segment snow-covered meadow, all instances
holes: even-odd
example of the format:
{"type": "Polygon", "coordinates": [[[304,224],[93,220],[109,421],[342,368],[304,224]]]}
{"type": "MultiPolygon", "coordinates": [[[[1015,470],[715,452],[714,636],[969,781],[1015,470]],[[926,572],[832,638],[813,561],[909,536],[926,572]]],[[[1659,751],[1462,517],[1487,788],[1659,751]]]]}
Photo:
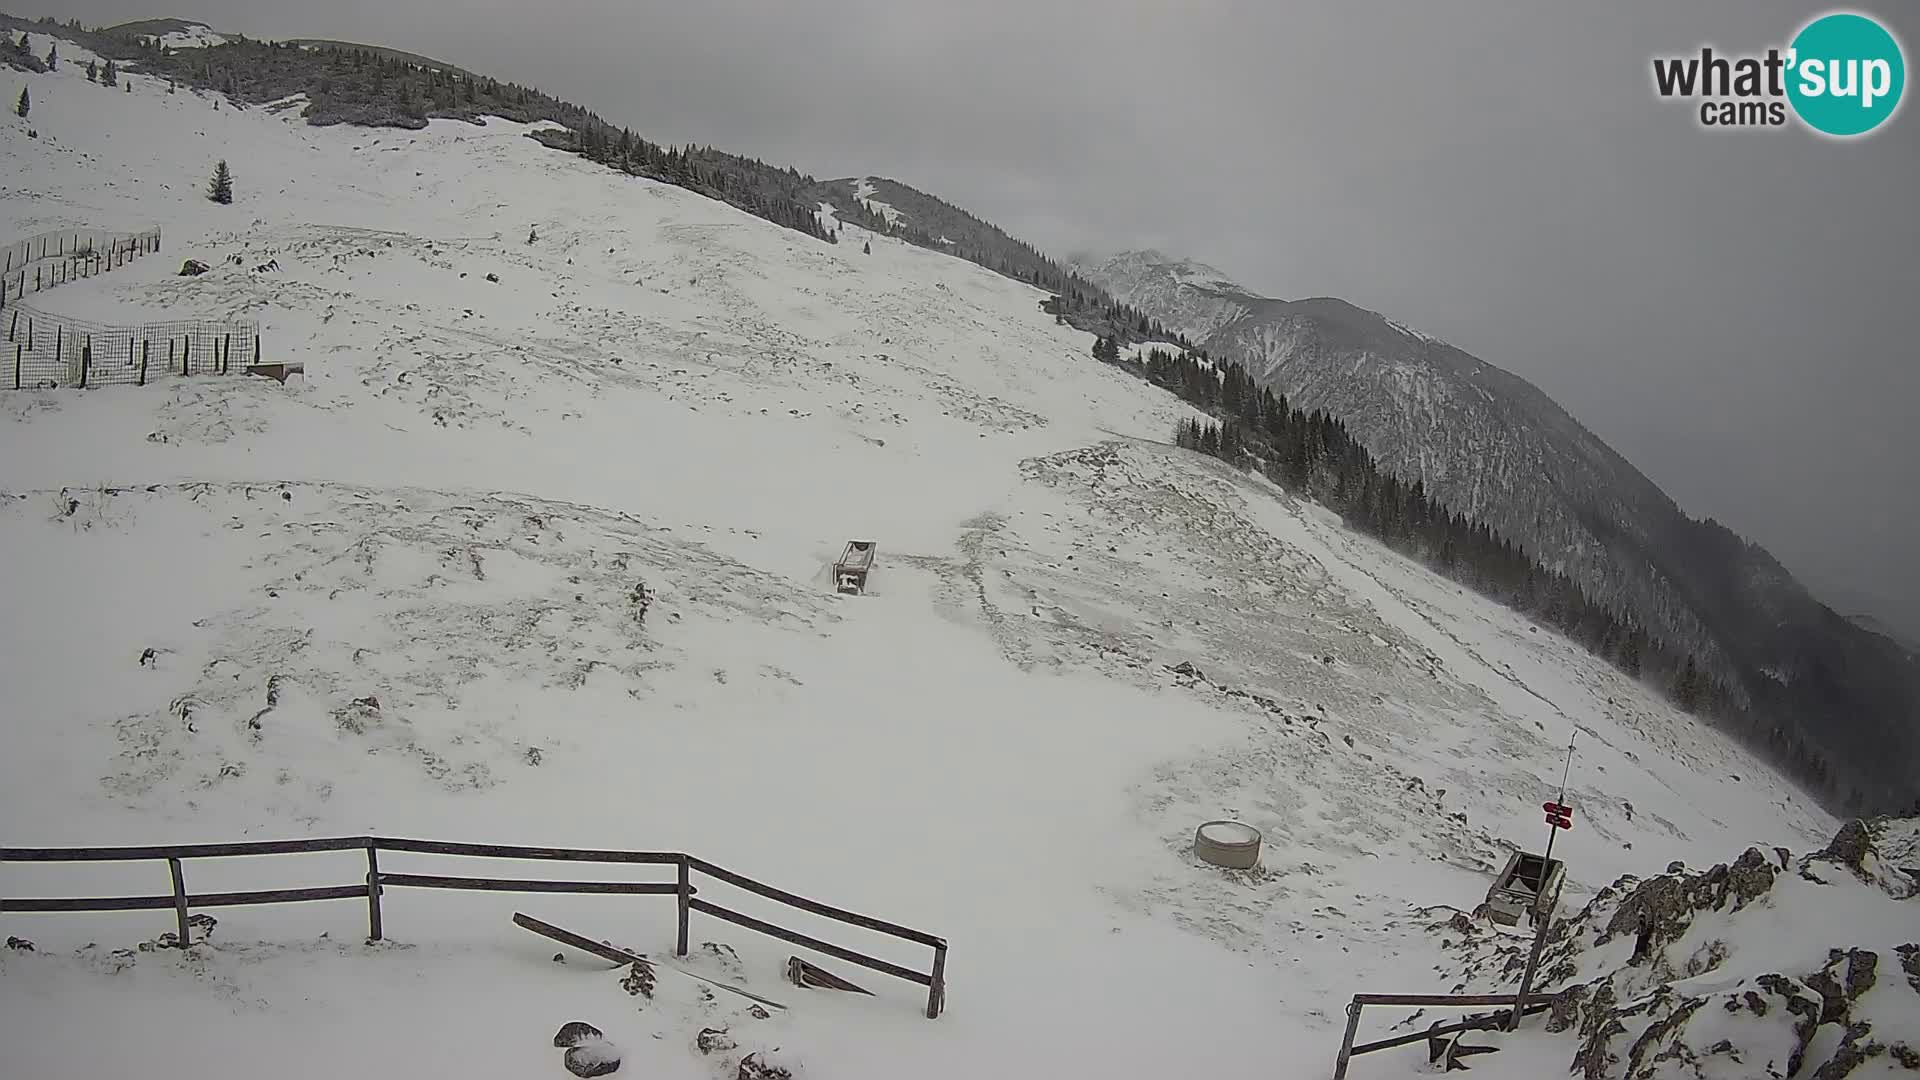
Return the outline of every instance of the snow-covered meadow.
{"type": "MultiPolygon", "coordinates": [[[[787,889],[946,937],[948,1014],[923,1020],[917,988],[810,956],[879,993],[854,999],[781,982],[788,945],[696,919],[697,959],[792,1007],[763,1021],[668,976],[653,1001],[507,922],[516,909],[654,954],[672,948],[673,906],[653,898],[389,894],[386,943],[368,945],[356,903],[223,909],[211,940],[184,954],[135,947],[170,927],[167,913],[8,915],[5,928],[37,949],[0,953],[0,1047],[12,1075],[51,1075],[82,1054],[92,1074],[233,1075],[562,1075],[551,1031],[575,1018],[600,1026],[639,1076],[728,1076],[741,1054],[778,1048],[807,1077],[1316,1074],[1329,1066],[1352,992],[1445,990],[1458,980],[1433,910],[1474,908],[1512,845],[1537,846],[1569,738],[1576,738],[1568,905],[1626,874],[1725,858],[1749,844],[1819,847],[1836,824],[1757,762],[1565,641],[1387,552],[1270,484],[1167,445],[1186,405],[1090,357],[1091,340],[1039,311],[1040,291],[848,225],[834,247],[669,186],[628,178],[541,147],[521,124],[436,122],[423,132],[306,127],[296,107],[246,109],[130,74],[131,93],[93,86],[74,62],[32,80],[32,122],[5,118],[0,239],[63,228],[164,228],[165,253],[30,299],[43,310],[111,323],[244,313],[261,319],[266,357],[304,363],[305,377],[164,379],[149,386],[0,394],[0,674],[9,716],[0,768],[0,844],[32,846],[185,842],[373,833],[468,841],[688,851],[787,889]],[[1228,876],[1187,853],[1195,826],[1225,816],[1263,831],[1263,868],[1228,876]],[[826,569],[852,537],[880,544],[870,595],[835,596],[826,569]],[[235,205],[209,203],[203,185],[221,157],[235,172],[235,205]],[[697,1032],[723,1023],[740,1046],[702,1054],[697,1032]]],[[[0,896],[165,892],[162,864],[0,867],[0,896]]],[[[192,862],[195,889],[347,884],[365,870],[343,856],[192,862]]],[[[909,964],[915,953],[748,898],[725,896],[746,911],[909,964]]],[[[1355,1076],[1400,1076],[1426,1067],[1415,1047],[1356,1063],[1355,1076]]],[[[1515,1053],[1474,1060],[1492,1075],[1535,1076],[1548,1058],[1515,1053]]]]}

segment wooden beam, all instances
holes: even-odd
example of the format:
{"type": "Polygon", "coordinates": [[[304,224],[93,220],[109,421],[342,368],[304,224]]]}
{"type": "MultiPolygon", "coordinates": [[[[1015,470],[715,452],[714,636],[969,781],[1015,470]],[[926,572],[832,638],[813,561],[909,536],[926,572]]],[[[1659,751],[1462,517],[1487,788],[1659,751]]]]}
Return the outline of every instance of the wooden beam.
{"type": "Polygon", "coordinates": [[[173,886],[174,905],[176,910],[178,927],[177,946],[183,950],[190,946],[188,901],[185,891],[182,867],[179,859],[169,858],[168,863],[173,886]]]}
{"type": "Polygon", "coordinates": [[[513,922],[525,929],[601,958],[617,966],[628,966],[637,963],[650,971],[654,968],[652,962],[642,955],[589,939],[583,936],[520,913],[515,913],[512,918],[513,922]]]}
{"type": "Polygon", "coordinates": [[[924,986],[932,986],[932,976],[871,957],[837,945],[777,926],[696,898],[689,902],[693,909],[794,944],[812,949],[827,955],[924,986]]]}
{"type": "Polygon", "coordinates": [[[124,847],[41,848],[0,848],[0,862],[52,862],[180,859],[347,850],[364,848],[368,843],[367,837],[343,837],[276,841],[124,847]]]}
{"type": "Polygon", "coordinates": [[[827,905],[781,890],[732,872],[698,858],[690,858],[690,863],[694,869],[740,888],[812,913],[936,948],[945,946],[944,939],[900,925],[827,905]]]}
{"type": "MultiPolygon", "coordinates": [[[[512,921],[523,928],[606,960],[618,966],[628,966],[637,962],[651,972],[655,970],[655,963],[642,954],[597,942],[575,933],[517,912],[512,921]]],[[[775,1008],[786,1009],[784,1004],[687,970],[669,962],[668,967],[692,978],[775,1008]]]]}
{"type": "MultiPolygon", "coordinates": [[[[372,837],[369,841],[384,850],[499,858],[618,863],[676,864],[685,857],[679,853],[535,847],[456,843],[383,837],[372,837]]],[[[369,842],[368,838],[362,838],[359,843],[369,842]]]]}
{"type": "Polygon", "coordinates": [[[824,988],[873,996],[872,992],[796,956],[790,956],[787,968],[787,977],[794,985],[806,988],[824,988]]]}
{"type": "Polygon", "coordinates": [[[672,883],[628,882],[588,882],[536,879],[506,879],[429,875],[382,873],[378,879],[379,884],[426,888],[483,891],[596,894],[675,895],[679,887],[672,883]]]}

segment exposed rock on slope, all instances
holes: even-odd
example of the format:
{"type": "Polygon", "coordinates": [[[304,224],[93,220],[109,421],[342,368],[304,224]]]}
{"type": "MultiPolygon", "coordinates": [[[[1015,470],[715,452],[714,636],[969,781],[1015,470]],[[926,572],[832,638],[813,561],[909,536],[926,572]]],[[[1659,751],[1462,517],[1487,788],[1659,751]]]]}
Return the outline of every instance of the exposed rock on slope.
{"type": "MultiPolygon", "coordinates": [[[[1576,1033],[1570,1069],[1587,1080],[1680,1077],[1802,1077],[1837,1080],[1871,1062],[1875,1076],[1920,1067],[1920,945],[1908,940],[1920,931],[1920,871],[1909,864],[1920,836],[1920,819],[1880,819],[1847,823],[1826,848],[1795,860],[1783,849],[1750,848],[1733,862],[1695,873],[1678,864],[1645,881],[1628,876],[1601,890],[1581,912],[1553,926],[1543,958],[1542,985],[1567,988],[1549,1016],[1548,1031],[1576,1033]]],[[[1463,984],[1508,990],[1517,982],[1526,950],[1512,939],[1487,938],[1471,923],[1457,919],[1445,932],[1463,936],[1468,957],[1463,984]]]]}

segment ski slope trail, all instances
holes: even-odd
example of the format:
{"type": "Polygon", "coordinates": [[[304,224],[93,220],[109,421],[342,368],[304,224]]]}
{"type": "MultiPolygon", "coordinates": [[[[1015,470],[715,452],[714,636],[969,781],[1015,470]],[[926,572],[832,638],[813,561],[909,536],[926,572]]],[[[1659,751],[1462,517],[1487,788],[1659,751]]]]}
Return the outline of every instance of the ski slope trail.
{"type": "MultiPolygon", "coordinates": [[[[831,246],[673,187],[622,176],[526,139],[526,125],[435,122],[422,132],[306,127],[295,102],[248,110],[129,74],[130,93],[88,84],[82,54],[33,82],[35,140],[8,116],[0,233],[163,226],[164,253],[30,299],[42,311],[111,324],[244,314],[260,319],[265,357],[305,364],[304,378],[165,378],[146,387],[0,393],[0,674],[12,719],[0,765],[3,843],[34,846],[208,841],[372,833],[482,842],[688,851],[792,891],[942,935],[950,942],[948,1014],[920,1019],[918,989],[843,969],[879,995],[855,999],[781,983],[788,947],[713,920],[695,920],[696,959],[793,1008],[760,1021],[665,974],[655,999],[511,926],[515,909],[653,954],[672,948],[673,905],[653,898],[389,894],[386,943],[359,944],[365,913],[353,903],[223,909],[211,939],[185,954],[136,948],[168,926],[164,913],[8,916],[37,951],[0,953],[0,1044],[23,1076],[64,1069],[79,1042],[94,1074],[339,1076],[343,1071],[488,1076],[559,1069],[551,1031],[583,1018],[624,1048],[636,1076],[727,1077],[744,1052],[780,1050],[803,1076],[1214,1075],[1321,1070],[1356,990],[1442,991],[1456,977],[1430,927],[1433,908],[1473,909],[1514,844],[1533,846],[1577,727],[1570,903],[1626,873],[1760,844],[1817,845],[1835,824],[1750,757],[1566,641],[1388,552],[1272,484],[1164,444],[1188,407],[1090,356],[1091,340],[1041,313],[1036,289],[848,225],[831,246]],[[1189,855],[1194,827],[1223,816],[1263,830],[1263,867],[1225,875],[1189,855]],[[827,569],[849,537],[880,545],[869,596],[835,596],[827,569]],[[236,204],[216,207],[202,191],[216,158],[233,166],[236,204]],[[724,1023],[740,1048],[703,1055],[696,1032],[724,1023]]],[[[288,887],[358,880],[357,855],[194,862],[194,889],[288,887]]],[[[157,866],[0,866],[5,895],[153,894],[157,866]]],[[[909,964],[925,961],[743,896],[718,901],[909,964]]],[[[1412,1052],[1367,1060],[1369,1077],[1413,1072],[1412,1052]]]]}

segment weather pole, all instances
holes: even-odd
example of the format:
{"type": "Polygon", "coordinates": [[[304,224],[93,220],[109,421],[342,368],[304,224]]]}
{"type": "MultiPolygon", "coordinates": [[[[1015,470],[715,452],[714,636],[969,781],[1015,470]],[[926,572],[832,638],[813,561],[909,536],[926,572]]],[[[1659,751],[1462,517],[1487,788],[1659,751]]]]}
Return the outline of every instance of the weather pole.
{"type": "MultiPolygon", "coordinates": [[[[1506,1026],[1509,1031],[1518,1029],[1538,965],[1550,921],[1542,910],[1546,897],[1545,889],[1550,873],[1552,848],[1557,832],[1571,828],[1571,808],[1565,801],[1577,730],[1577,726],[1569,741],[1565,768],[1557,799],[1543,806],[1550,829],[1546,850],[1542,858],[1540,884],[1532,908],[1535,936],[1512,1011],[1506,1026]]],[[[1550,910],[1557,907],[1564,878],[1556,888],[1550,910]]]]}

